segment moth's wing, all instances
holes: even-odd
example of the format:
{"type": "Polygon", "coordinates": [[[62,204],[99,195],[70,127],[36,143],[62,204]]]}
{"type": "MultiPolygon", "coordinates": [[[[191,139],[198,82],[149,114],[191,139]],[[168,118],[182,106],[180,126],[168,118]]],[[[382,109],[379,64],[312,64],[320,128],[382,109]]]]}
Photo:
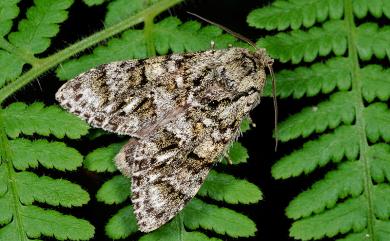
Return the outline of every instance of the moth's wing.
{"type": "Polygon", "coordinates": [[[56,94],[56,98],[62,107],[75,114],[85,120],[94,127],[117,133],[141,137],[148,134],[141,131],[147,127],[160,122],[166,114],[175,109],[177,105],[174,101],[179,100],[177,93],[173,93],[172,88],[167,88],[174,83],[175,75],[179,75],[175,68],[167,69],[175,60],[169,60],[167,56],[162,56],[144,60],[140,60],[120,61],[102,65],[81,74],[63,85],[56,94]]]}
{"type": "Polygon", "coordinates": [[[218,156],[222,153],[227,143],[216,143],[212,140],[211,133],[199,123],[192,124],[185,121],[185,116],[178,117],[177,121],[170,124],[154,135],[141,139],[133,139],[126,145],[123,148],[116,158],[117,165],[125,175],[131,176],[132,184],[132,200],[135,214],[141,231],[148,232],[158,228],[173,218],[198,191],[208,174],[210,169],[218,156]],[[196,131],[198,133],[192,139],[188,135],[195,134],[196,131]]]}

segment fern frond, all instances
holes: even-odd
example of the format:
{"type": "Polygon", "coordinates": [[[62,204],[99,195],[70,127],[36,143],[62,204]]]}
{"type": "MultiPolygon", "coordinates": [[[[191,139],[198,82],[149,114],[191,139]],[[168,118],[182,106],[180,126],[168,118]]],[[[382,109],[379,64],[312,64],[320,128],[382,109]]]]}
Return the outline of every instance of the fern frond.
{"type": "Polygon", "coordinates": [[[43,140],[32,141],[25,139],[16,139],[10,141],[10,146],[11,150],[14,154],[13,164],[16,169],[21,170],[25,170],[30,167],[35,168],[40,164],[46,168],[52,168],[63,171],[68,170],[75,170],[82,165],[83,157],[78,151],[73,148],[67,147],[65,143],[59,142],[50,142],[43,140]]]}
{"type": "MultiPolygon", "coordinates": [[[[390,240],[390,205],[390,187],[389,183],[390,169],[390,146],[386,143],[390,141],[390,112],[387,104],[375,101],[388,101],[390,94],[387,70],[378,65],[368,65],[362,67],[360,61],[369,61],[374,57],[388,61],[390,54],[390,28],[376,23],[359,20],[361,24],[357,27],[354,17],[361,18],[370,13],[376,17],[389,16],[390,6],[386,1],[378,0],[372,1],[360,0],[358,1],[344,1],[334,6],[343,8],[342,20],[324,20],[322,27],[312,27],[306,30],[299,29],[258,40],[259,45],[266,48],[273,56],[283,62],[290,61],[295,64],[314,61],[320,56],[326,57],[345,54],[344,58],[333,58],[324,63],[316,63],[309,67],[299,67],[292,71],[283,71],[277,75],[279,91],[278,95],[283,98],[290,97],[300,98],[333,92],[329,100],[320,103],[314,107],[307,107],[283,121],[280,127],[279,136],[281,140],[287,141],[300,137],[305,138],[315,133],[320,137],[305,143],[303,147],[280,159],[272,168],[272,173],[275,178],[287,178],[309,173],[331,162],[335,163],[324,177],[291,201],[286,211],[287,216],[294,219],[290,231],[290,236],[302,240],[317,240],[327,237],[334,239],[352,241],[356,240],[385,241],[390,240]],[[326,133],[330,128],[335,130],[331,133],[326,133]]],[[[301,6],[298,11],[304,16],[285,18],[279,22],[277,15],[271,12],[270,22],[261,18],[263,10],[254,11],[248,21],[253,21],[252,26],[284,29],[290,26],[296,28],[313,25],[313,12],[303,11],[314,3],[310,0],[292,1],[280,5],[288,9],[298,2],[301,6]],[[302,20],[308,18],[307,26],[302,20]]],[[[279,2],[273,4],[269,9],[278,9],[279,2]]],[[[268,85],[266,93],[270,96],[270,89],[268,85]]],[[[326,12],[326,7],[319,12],[326,12]]]]}
{"type": "Polygon", "coordinates": [[[282,158],[272,167],[272,175],[278,179],[283,179],[309,173],[316,169],[317,167],[327,165],[330,161],[339,162],[345,157],[349,160],[356,159],[359,153],[359,146],[357,132],[355,128],[351,126],[344,126],[336,129],[334,133],[323,135],[318,139],[305,143],[301,149],[295,151],[289,155],[282,158]]]}
{"type": "Polygon", "coordinates": [[[102,147],[95,150],[88,154],[85,159],[83,165],[86,168],[91,171],[100,172],[114,172],[117,170],[115,165],[113,162],[113,160],[115,156],[119,151],[125,143],[123,142],[121,143],[113,143],[106,147],[102,147]]]}
{"type": "Polygon", "coordinates": [[[353,104],[350,100],[353,95],[349,92],[339,92],[329,97],[331,98],[327,101],[322,102],[315,106],[305,108],[300,112],[283,122],[279,126],[279,137],[281,141],[288,141],[300,137],[306,137],[310,135],[314,132],[321,133],[329,128],[333,129],[340,125],[341,123],[350,124],[355,120],[355,113],[353,104]]]}
{"type": "Polygon", "coordinates": [[[388,101],[390,97],[390,69],[384,69],[378,65],[369,65],[361,70],[361,78],[363,86],[362,85],[363,96],[367,102],[372,102],[376,97],[381,101],[388,101]]]}
{"type": "Polygon", "coordinates": [[[339,165],[337,170],[334,170],[330,172],[321,180],[316,183],[308,190],[297,196],[289,205],[286,210],[287,216],[294,219],[298,219],[303,217],[307,217],[315,213],[321,213],[327,208],[331,208],[335,206],[338,200],[350,196],[355,197],[361,194],[363,190],[364,178],[360,170],[359,162],[351,161],[339,165]],[[312,201],[316,199],[316,203],[312,201]]]}
{"type": "MultiPolygon", "coordinates": [[[[4,45],[5,39],[4,41],[4,36],[11,30],[13,22],[12,20],[19,15],[19,9],[17,5],[20,0],[2,0],[0,3],[0,46],[4,45]]],[[[0,63],[7,63],[7,65],[2,65],[2,69],[0,72],[0,87],[5,84],[7,80],[13,79],[21,74],[22,68],[24,62],[20,59],[6,51],[5,51],[0,48],[0,63]]]]}
{"type": "Polygon", "coordinates": [[[59,32],[59,24],[67,19],[67,10],[72,4],[74,0],[35,0],[33,6],[29,8],[26,14],[27,18],[19,22],[18,28],[18,32],[13,32],[8,35],[9,43],[4,36],[9,32],[12,25],[12,19],[18,15],[19,10],[17,6],[18,1],[12,0],[13,1],[4,0],[0,2],[1,12],[6,16],[2,17],[0,12],[0,63],[7,63],[2,66],[2,70],[0,76],[0,86],[4,85],[7,81],[13,80],[21,74],[24,64],[38,65],[39,60],[34,55],[45,51],[50,45],[50,38],[54,37],[59,32]]]}
{"type": "Polygon", "coordinates": [[[381,137],[386,142],[390,142],[390,110],[385,103],[375,103],[365,108],[364,112],[364,116],[367,122],[366,127],[366,131],[368,139],[372,142],[377,142],[381,137]]]}
{"type": "Polygon", "coordinates": [[[21,21],[18,26],[18,32],[14,32],[9,35],[9,39],[12,44],[27,51],[32,54],[42,53],[44,51],[50,46],[50,38],[55,36],[59,30],[58,24],[67,19],[68,15],[66,10],[73,4],[73,0],[34,0],[35,5],[27,10],[27,18],[21,21]]]}
{"type": "MultiPolygon", "coordinates": [[[[291,97],[299,99],[305,96],[315,96],[321,93],[326,94],[332,92],[337,88],[339,90],[348,90],[351,86],[351,77],[349,71],[350,65],[348,59],[344,58],[333,58],[324,63],[316,63],[309,67],[299,67],[293,70],[283,70],[277,73],[275,77],[277,86],[276,93],[278,97],[283,98],[291,97]]],[[[270,97],[272,96],[272,82],[268,80],[264,91],[264,95],[270,97]]],[[[367,76],[371,71],[367,68],[367,76]]],[[[376,78],[375,76],[370,78],[376,78]]]]}
{"type": "Polygon", "coordinates": [[[249,25],[254,27],[269,30],[277,29],[278,30],[284,30],[290,27],[293,29],[297,29],[302,26],[307,27],[311,27],[317,22],[322,22],[328,18],[335,19],[340,19],[343,14],[343,0],[328,0],[324,1],[314,0],[308,1],[290,0],[288,1],[276,1],[271,6],[258,9],[255,10],[250,13],[247,18],[249,25]]]}
{"type": "Polygon", "coordinates": [[[21,208],[21,214],[24,218],[23,223],[24,228],[27,235],[33,238],[37,238],[42,235],[47,236],[53,236],[57,239],[62,240],[68,239],[73,240],[87,240],[91,238],[94,233],[94,229],[92,225],[88,222],[84,220],[78,219],[72,216],[68,215],[64,215],[56,211],[52,210],[45,210],[41,208],[33,206],[26,206],[21,208]]]}
{"type": "Polygon", "coordinates": [[[143,236],[138,240],[141,241],[174,241],[178,240],[191,241],[222,241],[222,240],[215,238],[210,238],[203,234],[199,232],[188,232],[184,230],[180,221],[178,217],[170,223],[164,226],[158,230],[149,234],[147,234],[143,236]]]}
{"type": "Polygon", "coordinates": [[[89,200],[89,196],[87,192],[82,189],[79,185],[72,183],[66,180],[58,179],[57,180],[46,176],[39,177],[35,174],[30,172],[19,172],[15,174],[15,180],[16,186],[19,191],[20,195],[19,199],[23,204],[30,205],[35,201],[51,205],[56,206],[60,205],[65,207],[80,206],[88,202],[89,200]]]}
{"type": "Polygon", "coordinates": [[[378,58],[382,59],[386,57],[390,60],[390,27],[388,26],[383,27],[379,28],[378,24],[374,23],[364,23],[357,28],[357,40],[356,38],[357,49],[359,56],[362,60],[370,60],[373,55],[378,58]]]}
{"type": "Polygon", "coordinates": [[[373,0],[375,1],[369,0],[360,0],[353,4],[353,9],[354,13],[358,18],[362,18],[366,16],[369,13],[375,17],[378,18],[384,15],[388,18],[390,18],[390,5],[388,1],[384,0],[373,0]]]}
{"type": "Polygon", "coordinates": [[[3,110],[2,109],[5,129],[8,136],[12,138],[16,138],[22,133],[27,135],[31,135],[35,133],[45,136],[52,134],[58,138],[63,138],[65,135],[70,138],[76,139],[83,135],[87,134],[89,127],[86,123],[75,116],[65,111],[57,106],[53,106],[45,107],[43,103],[37,102],[28,106],[26,104],[19,102],[15,102],[3,110]]]}
{"type": "Polygon", "coordinates": [[[83,0],[84,3],[89,6],[99,5],[105,2],[107,0],[83,0]]]}
{"type": "Polygon", "coordinates": [[[130,5],[127,0],[117,0],[109,3],[107,7],[107,14],[106,14],[104,22],[106,26],[110,26],[128,17],[129,16],[133,15],[149,6],[158,1],[158,0],[143,1],[141,0],[133,0],[130,5]]]}
{"type": "Polygon", "coordinates": [[[318,239],[326,237],[332,237],[340,233],[346,233],[352,230],[352,229],[358,232],[362,231],[365,227],[367,219],[365,205],[364,206],[365,200],[361,197],[353,199],[349,199],[343,203],[332,209],[320,214],[306,218],[294,222],[290,230],[290,235],[297,239],[305,240],[318,239]]]}
{"type": "Polygon", "coordinates": [[[191,229],[196,229],[200,227],[208,230],[212,230],[220,234],[226,234],[232,237],[246,237],[253,236],[257,230],[254,222],[247,217],[230,209],[218,207],[218,206],[206,203],[198,199],[193,199],[185,208],[183,211],[184,221],[185,226],[191,229]]]}
{"type": "Polygon", "coordinates": [[[243,204],[256,203],[262,199],[262,194],[257,186],[245,180],[238,180],[233,176],[226,174],[216,172],[216,171],[211,170],[205,182],[202,186],[197,195],[203,196],[207,196],[218,201],[224,201],[228,203],[232,204],[245,203],[243,204]]]}
{"type": "Polygon", "coordinates": [[[383,143],[379,144],[376,144],[370,147],[368,151],[368,157],[370,158],[371,164],[371,169],[370,169],[373,180],[378,183],[387,182],[385,181],[390,182],[390,165],[388,161],[389,159],[390,161],[390,145],[389,145],[383,143]]]}
{"type": "Polygon", "coordinates": [[[122,175],[117,175],[103,184],[96,194],[96,197],[98,201],[103,202],[110,205],[115,204],[123,203],[125,201],[129,198],[131,194],[130,191],[130,180],[122,175]]]}
{"type": "MultiPolygon", "coordinates": [[[[234,44],[236,40],[231,35],[222,34],[222,30],[213,26],[201,27],[200,23],[193,21],[183,23],[178,19],[174,17],[169,17],[155,24],[151,31],[153,42],[157,53],[162,55],[167,54],[170,49],[174,52],[193,51],[207,50],[210,46],[210,41],[214,40],[217,48],[221,48],[226,47],[230,44],[234,44]]],[[[119,60],[123,60],[139,58],[145,58],[148,56],[146,42],[146,36],[144,30],[128,30],[122,34],[120,38],[110,40],[106,46],[100,46],[95,49],[91,55],[86,55],[78,59],[70,61],[62,65],[62,67],[57,69],[57,76],[61,79],[70,79],[80,73],[100,64],[106,63],[119,60]]]]}
{"type": "MultiPolygon", "coordinates": [[[[121,239],[125,238],[138,231],[138,227],[135,215],[134,216],[134,211],[131,205],[127,205],[127,206],[119,210],[108,222],[105,228],[106,234],[113,239],[121,239]]],[[[127,193],[129,193],[130,189],[129,189],[127,193]]]]}
{"type": "Polygon", "coordinates": [[[229,149],[228,156],[229,154],[229,158],[232,164],[235,164],[246,163],[249,157],[247,149],[240,143],[238,142],[233,142],[229,149]]]}
{"type": "Polygon", "coordinates": [[[344,22],[340,20],[332,20],[334,21],[325,22],[322,27],[313,27],[307,31],[299,30],[294,30],[288,33],[279,33],[273,36],[268,36],[258,41],[257,46],[267,49],[267,53],[283,62],[291,61],[294,65],[302,61],[311,62],[319,56],[327,56],[332,52],[338,56],[343,55],[347,49],[347,42],[346,27],[344,22]]]}
{"type": "Polygon", "coordinates": [[[0,1],[0,7],[2,10],[0,13],[0,37],[2,37],[8,33],[11,29],[12,25],[12,20],[18,16],[19,14],[19,9],[17,5],[20,0],[4,0],[0,1]]]}
{"type": "Polygon", "coordinates": [[[47,168],[55,168],[59,170],[73,170],[82,164],[82,157],[75,149],[67,147],[63,142],[49,142],[45,140],[32,141],[25,139],[8,140],[6,133],[13,133],[16,137],[22,130],[25,135],[34,133],[45,134],[53,133],[63,137],[66,132],[70,137],[82,133],[78,127],[72,127],[71,132],[54,126],[56,122],[47,118],[45,124],[40,118],[50,117],[54,119],[57,115],[64,118],[56,123],[62,124],[68,119],[71,123],[87,125],[62,111],[57,107],[43,108],[43,104],[37,103],[30,106],[20,103],[15,103],[4,110],[0,110],[0,155],[1,159],[0,168],[0,225],[0,240],[30,240],[46,236],[50,236],[60,240],[88,240],[94,235],[94,227],[87,221],[56,211],[35,206],[39,203],[52,206],[74,207],[86,204],[89,200],[89,194],[78,185],[66,180],[52,178],[44,176],[40,176],[28,171],[17,172],[15,169],[25,170],[29,167],[36,167],[38,163],[47,168]],[[26,119],[32,122],[27,124],[26,119]]]}

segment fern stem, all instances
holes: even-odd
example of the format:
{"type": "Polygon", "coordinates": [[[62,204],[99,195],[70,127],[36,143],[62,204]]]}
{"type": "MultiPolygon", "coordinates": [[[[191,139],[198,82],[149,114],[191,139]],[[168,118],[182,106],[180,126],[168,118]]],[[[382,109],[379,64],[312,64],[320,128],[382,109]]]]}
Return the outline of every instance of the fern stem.
{"type": "Polygon", "coordinates": [[[81,52],[88,48],[121,32],[131,27],[144,21],[149,16],[156,16],[160,13],[184,0],[161,0],[142,11],[108,28],[94,34],[62,50],[53,55],[43,59],[41,59],[40,63],[14,81],[3,87],[0,91],[0,105],[7,98],[21,88],[32,81],[40,75],[76,54],[81,52]]]}
{"type": "Polygon", "coordinates": [[[34,66],[35,65],[37,65],[40,61],[40,59],[36,58],[34,55],[27,51],[23,49],[16,47],[3,38],[0,38],[0,48],[1,48],[16,56],[22,60],[34,66]]]}
{"type": "Polygon", "coordinates": [[[178,231],[179,229],[178,236],[179,234],[178,240],[180,241],[184,241],[184,236],[185,230],[184,225],[184,221],[182,212],[179,212],[178,217],[176,222],[177,226],[178,231]]]}
{"type": "Polygon", "coordinates": [[[345,10],[344,8],[345,19],[348,29],[348,53],[352,68],[351,74],[352,80],[352,92],[355,98],[356,125],[359,137],[360,158],[359,160],[365,168],[363,168],[364,174],[364,194],[367,200],[367,230],[370,240],[375,240],[374,222],[375,218],[373,208],[373,196],[372,189],[373,185],[371,177],[369,161],[367,157],[368,145],[365,127],[366,125],[364,117],[364,105],[362,95],[362,84],[360,75],[360,69],[359,60],[357,52],[356,31],[356,26],[354,20],[352,0],[344,0],[345,10]]]}
{"type": "Polygon", "coordinates": [[[27,236],[22,222],[22,218],[20,214],[20,204],[19,197],[17,193],[17,188],[15,182],[15,172],[12,162],[13,156],[8,140],[7,136],[4,129],[3,120],[3,111],[4,110],[0,109],[0,155],[2,160],[2,164],[0,161],[0,165],[6,165],[7,169],[8,179],[8,187],[9,187],[8,191],[11,192],[12,200],[13,200],[11,205],[13,210],[13,219],[16,223],[16,225],[18,232],[17,237],[19,239],[14,241],[27,241],[29,240],[27,236]]]}
{"type": "Polygon", "coordinates": [[[150,57],[155,56],[156,56],[156,52],[154,44],[153,36],[152,32],[154,25],[154,17],[156,16],[150,16],[152,15],[145,17],[144,28],[144,34],[146,42],[147,55],[150,57]]]}

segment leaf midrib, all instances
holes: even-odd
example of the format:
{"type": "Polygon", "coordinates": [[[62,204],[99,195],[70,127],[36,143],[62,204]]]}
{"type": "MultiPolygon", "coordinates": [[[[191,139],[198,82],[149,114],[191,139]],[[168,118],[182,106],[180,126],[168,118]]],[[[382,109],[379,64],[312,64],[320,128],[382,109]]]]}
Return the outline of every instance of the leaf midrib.
{"type": "Polygon", "coordinates": [[[375,235],[374,227],[375,217],[373,206],[373,190],[372,192],[373,185],[371,177],[370,166],[368,158],[368,147],[367,137],[365,129],[366,123],[364,117],[364,107],[362,91],[362,83],[360,73],[361,69],[359,64],[359,60],[357,52],[357,28],[354,22],[353,5],[352,0],[344,0],[344,18],[347,27],[348,49],[348,56],[351,62],[352,91],[351,91],[355,99],[354,103],[356,116],[356,125],[359,138],[359,142],[360,154],[359,161],[363,163],[364,181],[364,193],[367,203],[367,228],[368,236],[371,240],[375,240],[377,235],[375,235]]]}

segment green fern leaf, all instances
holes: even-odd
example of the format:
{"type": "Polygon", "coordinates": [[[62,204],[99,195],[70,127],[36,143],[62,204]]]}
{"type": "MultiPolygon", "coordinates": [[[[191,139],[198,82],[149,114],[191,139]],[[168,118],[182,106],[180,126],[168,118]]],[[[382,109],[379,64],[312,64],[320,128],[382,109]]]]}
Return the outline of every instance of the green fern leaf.
{"type": "Polygon", "coordinates": [[[127,0],[115,0],[117,1],[113,1],[108,5],[107,9],[107,13],[104,22],[106,26],[111,26],[128,17],[142,10],[156,2],[158,2],[158,0],[148,0],[150,1],[134,0],[132,1],[130,5],[127,0]]]}
{"type": "Polygon", "coordinates": [[[229,158],[232,164],[235,164],[246,163],[249,157],[247,149],[240,143],[238,142],[233,142],[229,149],[229,158]]]}
{"type": "Polygon", "coordinates": [[[181,222],[176,218],[171,222],[164,226],[158,230],[149,234],[147,234],[141,237],[139,241],[174,241],[178,240],[187,241],[221,241],[220,239],[214,238],[210,238],[203,234],[198,232],[188,232],[184,230],[183,229],[181,222]]]}
{"type": "MultiPolygon", "coordinates": [[[[1,0],[0,3],[0,46],[4,45],[4,41],[3,37],[11,30],[12,24],[12,20],[17,17],[19,13],[19,9],[17,5],[20,0],[1,0]]],[[[0,63],[7,63],[7,65],[2,65],[2,71],[0,71],[0,87],[5,84],[7,80],[13,79],[20,75],[22,70],[23,61],[15,56],[4,50],[0,49],[0,63]]]]}
{"type": "Polygon", "coordinates": [[[307,27],[311,27],[317,22],[322,22],[329,17],[332,19],[340,19],[343,14],[343,1],[339,0],[331,0],[321,1],[317,0],[307,1],[291,0],[289,1],[277,1],[272,4],[272,6],[266,7],[252,11],[248,16],[247,20],[250,26],[258,28],[264,28],[268,30],[278,29],[279,30],[284,30],[290,27],[293,29],[297,29],[302,26],[307,27]]]}
{"type": "Polygon", "coordinates": [[[262,199],[262,194],[257,186],[245,180],[238,180],[233,176],[217,172],[212,170],[209,174],[205,182],[202,186],[197,195],[203,196],[207,196],[218,201],[224,201],[228,203],[232,204],[245,203],[243,204],[256,203],[262,199]]]}
{"type": "Polygon", "coordinates": [[[9,35],[9,39],[12,44],[27,51],[32,54],[42,53],[44,51],[50,46],[50,38],[55,36],[59,30],[58,24],[66,20],[68,15],[66,10],[73,4],[73,0],[34,0],[35,5],[27,10],[27,19],[21,21],[18,26],[18,32],[14,32],[9,35]]]}
{"type": "Polygon", "coordinates": [[[99,5],[105,2],[106,1],[108,0],[83,0],[84,3],[89,6],[99,5]]]}
{"type": "Polygon", "coordinates": [[[22,133],[27,135],[31,135],[34,133],[45,136],[52,134],[58,138],[63,138],[65,135],[70,138],[76,139],[83,135],[87,134],[89,127],[85,122],[56,106],[44,107],[44,104],[37,102],[28,106],[23,103],[17,102],[10,105],[2,111],[3,113],[4,125],[6,133],[12,138],[18,137],[22,133]]]}
{"type": "Polygon", "coordinates": [[[306,137],[310,135],[314,132],[321,133],[329,128],[335,128],[342,123],[346,124],[350,124],[354,121],[355,115],[353,104],[349,101],[352,97],[351,93],[347,92],[340,92],[330,96],[329,101],[320,102],[317,106],[303,108],[303,110],[279,125],[279,137],[281,141],[287,141],[301,136],[306,137]]]}
{"type": "Polygon", "coordinates": [[[361,70],[361,79],[363,84],[362,89],[364,98],[369,102],[373,102],[375,98],[377,98],[382,101],[388,101],[390,97],[390,69],[384,69],[378,65],[369,65],[361,70]]]}
{"type": "MultiPolygon", "coordinates": [[[[339,90],[348,90],[351,86],[351,77],[349,71],[349,61],[345,58],[333,58],[324,63],[317,63],[308,68],[304,67],[299,67],[294,70],[283,70],[276,74],[276,84],[277,86],[276,93],[278,97],[283,98],[291,97],[296,98],[301,98],[305,96],[315,96],[321,93],[326,94],[332,92],[337,88],[339,90]]],[[[272,97],[272,81],[267,81],[266,87],[264,93],[265,96],[272,97]]]]}
{"type": "Polygon", "coordinates": [[[200,227],[208,230],[212,230],[220,234],[226,234],[232,237],[245,237],[254,236],[257,229],[255,223],[247,217],[241,214],[229,209],[225,208],[221,208],[215,205],[205,203],[198,199],[193,199],[185,208],[183,211],[184,221],[185,226],[191,229],[196,229],[200,227]]]}
{"type": "Polygon", "coordinates": [[[350,196],[356,197],[362,193],[363,189],[364,178],[360,170],[359,162],[353,161],[341,164],[338,169],[330,172],[325,176],[325,178],[319,181],[306,191],[297,196],[289,205],[286,210],[287,216],[291,218],[296,219],[309,216],[314,213],[322,213],[326,208],[330,208],[335,206],[339,198],[344,198],[350,196]],[[317,200],[314,203],[313,200],[317,200]]]}
{"type": "Polygon", "coordinates": [[[105,182],[98,191],[96,195],[97,200],[104,203],[109,205],[122,203],[127,200],[130,196],[131,195],[130,190],[130,180],[127,178],[121,175],[116,175],[118,176],[115,176],[111,179],[105,182]]]}
{"type": "Polygon", "coordinates": [[[0,13],[0,36],[2,37],[8,33],[11,29],[12,25],[12,20],[17,17],[19,13],[19,9],[17,5],[20,0],[4,0],[0,1],[0,7],[2,10],[0,13]]]}
{"type": "Polygon", "coordinates": [[[337,129],[331,134],[322,135],[319,139],[305,143],[302,149],[296,150],[291,154],[280,159],[272,168],[272,175],[276,178],[283,178],[283,179],[309,173],[316,169],[319,166],[323,166],[331,161],[335,162],[339,162],[346,156],[348,160],[352,160],[356,159],[359,153],[359,146],[357,132],[354,127],[344,126],[337,129]]]}
{"type": "Polygon", "coordinates": [[[362,18],[366,16],[368,12],[377,18],[381,17],[383,14],[388,18],[390,18],[390,4],[385,0],[355,0],[353,6],[354,13],[358,18],[362,18]]]}
{"type": "Polygon", "coordinates": [[[106,234],[113,239],[121,239],[125,238],[138,231],[138,228],[136,218],[132,206],[129,205],[121,209],[110,219],[105,228],[106,234]]]}
{"type": "Polygon", "coordinates": [[[13,162],[14,167],[20,170],[25,170],[30,167],[34,168],[38,167],[38,163],[47,168],[54,168],[61,171],[70,170],[75,170],[82,165],[83,156],[76,150],[72,148],[68,147],[62,142],[49,142],[45,140],[30,141],[25,139],[16,139],[11,141],[10,142],[10,147],[13,153],[15,153],[14,157],[13,162]]]}
{"type": "Polygon", "coordinates": [[[99,148],[93,151],[86,156],[84,163],[84,167],[91,171],[100,172],[113,172],[117,170],[115,165],[113,162],[115,156],[119,151],[125,143],[115,143],[105,147],[99,148]]]}
{"type": "Polygon", "coordinates": [[[306,62],[312,62],[317,56],[326,56],[332,52],[338,56],[343,55],[347,49],[347,44],[346,27],[344,22],[340,20],[332,20],[334,21],[325,22],[321,28],[317,27],[314,27],[307,31],[295,30],[288,33],[279,33],[274,36],[269,36],[259,40],[257,43],[258,46],[266,49],[271,56],[278,59],[282,62],[286,62],[291,60],[294,64],[301,62],[302,60],[306,62]]]}
{"type": "Polygon", "coordinates": [[[368,139],[372,142],[377,142],[381,137],[385,142],[390,142],[390,111],[385,103],[376,103],[367,107],[364,111],[364,115],[367,121],[366,130],[367,135],[368,139]]]}
{"type": "Polygon", "coordinates": [[[368,157],[369,157],[372,164],[371,165],[371,169],[370,169],[372,177],[374,181],[379,183],[386,182],[384,181],[390,182],[390,165],[388,161],[389,159],[390,161],[390,145],[385,144],[381,143],[382,144],[376,144],[370,147],[368,151],[368,157]]]}
{"type": "Polygon", "coordinates": [[[355,199],[349,199],[343,203],[340,204],[335,208],[323,213],[294,222],[290,230],[290,235],[295,238],[303,240],[318,239],[325,237],[332,237],[339,233],[345,233],[353,229],[357,232],[361,231],[365,228],[366,222],[366,215],[367,211],[364,207],[364,198],[360,197],[355,199]]]}
{"type": "Polygon", "coordinates": [[[26,206],[21,208],[21,214],[24,218],[23,226],[27,235],[34,238],[38,238],[42,235],[47,236],[53,236],[57,239],[62,240],[66,239],[75,240],[88,240],[93,236],[94,230],[93,226],[84,220],[76,219],[75,217],[68,215],[64,215],[56,211],[50,210],[44,210],[44,209],[32,206],[26,206]]]}
{"type": "Polygon", "coordinates": [[[375,23],[366,23],[361,25],[357,29],[357,48],[359,56],[362,60],[370,60],[373,55],[378,58],[382,59],[386,57],[390,60],[390,27],[388,26],[381,28],[375,23]]]}
{"type": "Polygon", "coordinates": [[[30,172],[20,172],[15,175],[15,180],[16,186],[20,193],[20,200],[23,204],[30,205],[35,201],[52,205],[56,206],[60,205],[65,207],[80,206],[88,202],[89,200],[89,196],[87,192],[83,190],[80,186],[72,183],[66,180],[62,180],[60,179],[56,180],[46,176],[40,177],[30,172]]]}
{"type": "MultiPolygon", "coordinates": [[[[192,21],[187,22],[183,24],[177,18],[169,17],[154,25],[151,31],[153,43],[156,48],[157,53],[162,55],[167,54],[169,50],[176,52],[204,50],[210,48],[210,41],[214,40],[217,48],[222,48],[235,43],[235,39],[229,35],[222,34],[220,29],[212,26],[202,28],[199,23],[192,21]]],[[[118,39],[114,39],[109,41],[106,46],[101,46],[96,48],[91,55],[86,55],[76,60],[69,61],[57,69],[57,76],[61,79],[70,79],[80,73],[100,64],[106,63],[118,60],[125,60],[139,58],[145,58],[148,56],[144,30],[128,30],[118,39]]]]}
{"type": "Polygon", "coordinates": [[[59,24],[67,19],[67,10],[72,4],[74,0],[34,0],[34,6],[30,7],[26,14],[27,18],[19,22],[18,28],[18,32],[13,32],[8,35],[9,43],[3,36],[8,33],[12,25],[12,19],[18,15],[19,11],[17,4],[20,1],[11,0],[13,1],[4,0],[0,2],[1,11],[6,16],[0,16],[0,48],[0,63],[6,63],[2,68],[0,76],[0,86],[4,85],[6,82],[16,78],[22,73],[22,69],[25,63],[33,65],[37,65],[39,60],[34,57],[34,54],[43,53],[50,45],[50,38],[55,36],[59,30],[59,24]]]}
{"type": "MultiPolygon", "coordinates": [[[[355,17],[363,18],[369,13],[376,17],[389,16],[390,4],[381,0],[370,1],[366,0],[345,1],[332,5],[343,13],[337,16],[340,20],[316,19],[317,14],[326,14],[328,9],[325,7],[315,13],[314,8],[320,1],[304,0],[298,1],[291,0],[283,3],[277,2],[268,8],[272,11],[256,10],[247,18],[251,25],[259,28],[278,29],[292,28],[296,30],[260,39],[257,44],[265,48],[276,58],[283,62],[290,61],[294,64],[315,61],[319,56],[346,55],[342,58],[332,58],[324,63],[316,63],[309,67],[299,67],[292,71],[283,71],[277,74],[278,96],[300,98],[333,92],[328,101],[321,102],[316,107],[307,107],[283,121],[280,127],[279,138],[284,141],[311,136],[315,132],[318,138],[307,142],[300,148],[279,160],[272,168],[272,173],[275,178],[287,178],[309,173],[331,162],[335,163],[324,177],[291,201],[286,210],[287,217],[294,219],[289,234],[296,239],[305,240],[328,238],[340,240],[354,240],[387,241],[390,237],[389,229],[390,225],[390,187],[388,183],[390,172],[390,145],[381,142],[389,142],[390,116],[387,104],[375,101],[388,101],[390,94],[387,70],[378,65],[367,65],[362,67],[360,61],[368,61],[375,57],[379,59],[389,59],[390,47],[390,28],[362,20],[355,21],[355,17]],[[316,22],[323,22],[322,27],[311,27],[316,22]],[[281,21],[276,13],[283,11],[281,21]],[[325,133],[330,129],[336,129],[331,133],[325,133]],[[302,26],[312,28],[301,30],[302,26]],[[370,102],[366,107],[364,100],[370,102]],[[301,15],[294,16],[295,11],[301,15]],[[268,13],[271,17],[265,18],[268,13]]],[[[271,96],[271,88],[267,85],[266,94],[271,96]]],[[[330,1],[321,1],[323,5],[330,1]]]]}

